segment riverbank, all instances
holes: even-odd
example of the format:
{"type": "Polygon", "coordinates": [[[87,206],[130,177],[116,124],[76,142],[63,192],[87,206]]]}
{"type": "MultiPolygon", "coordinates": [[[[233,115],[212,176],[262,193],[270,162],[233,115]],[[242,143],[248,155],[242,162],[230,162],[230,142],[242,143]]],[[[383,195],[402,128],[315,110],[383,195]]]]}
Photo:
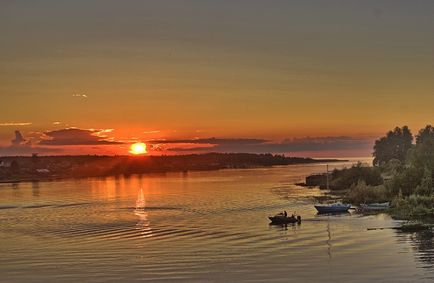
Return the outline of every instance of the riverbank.
{"type": "MultiPolygon", "coordinates": [[[[390,214],[392,218],[401,220],[418,221],[425,223],[434,223],[434,195],[430,194],[421,194],[413,193],[406,196],[400,191],[394,194],[396,183],[396,177],[390,178],[390,174],[384,174],[381,168],[367,166],[363,167],[360,163],[349,168],[345,168],[340,170],[335,170],[327,176],[327,174],[314,174],[306,177],[306,182],[300,185],[311,187],[317,187],[327,191],[319,201],[340,201],[345,203],[349,203],[356,207],[360,207],[362,204],[383,203],[390,203],[389,208],[379,211],[368,211],[369,214],[380,212],[390,214]],[[327,179],[331,185],[326,187],[327,179]]],[[[363,214],[367,212],[362,210],[363,214]]],[[[420,186],[416,188],[420,189],[420,186]]]]}

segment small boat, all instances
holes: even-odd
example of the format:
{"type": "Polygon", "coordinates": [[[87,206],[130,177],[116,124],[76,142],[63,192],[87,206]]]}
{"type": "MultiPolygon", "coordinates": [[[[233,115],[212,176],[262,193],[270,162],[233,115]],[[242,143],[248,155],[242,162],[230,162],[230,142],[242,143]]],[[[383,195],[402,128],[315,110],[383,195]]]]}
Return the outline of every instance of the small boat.
{"type": "Polygon", "coordinates": [[[319,213],[336,213],[349,212],[347,211],[351,208],[351,204],[334,203],[332,204],[328,204],[314,205],[314,206],[318,212],[319,213]]]}
{"type": "Polygon", "coordinates": [[[388,209],[390,205],[389,202],[384,202],[386,203],[380,203],[362,204],[360,206],[361,210],[383,210],[388,209]]]}
{"type": "Polygon", "coordinates": [[[271,223],[278,224],[299,223],[301,223],[301,216],[297,215],[299,216],[290,215],[292,216],[285,216],[284,214],[280,213],[274,216],[270,216],[268,217],[271,222],[271,223]]]}

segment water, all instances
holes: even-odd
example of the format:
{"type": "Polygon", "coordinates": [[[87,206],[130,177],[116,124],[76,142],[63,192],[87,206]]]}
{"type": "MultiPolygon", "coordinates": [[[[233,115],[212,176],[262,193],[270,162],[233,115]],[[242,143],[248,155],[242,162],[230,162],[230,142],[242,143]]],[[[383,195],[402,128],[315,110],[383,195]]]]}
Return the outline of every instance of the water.
{"type": "Polygon", "coordinates": [[[367,231],[370,227],[392,227],[398,224],[387,215],[365,216],[354,214],[335,216],[317,216],[313,206],[313,197],[323,194],[320,190],[301,188],[294,185],[310,173],[324,171],[324,164],[253,169],[179,173],[112,178],[70,180],[51,182],[8,184],[0,184],[0,282],[118,282],[123,281],[246,282],[365,282],[372,280],[383,282],[434,281],[434,245],[432,233],[401,233],[391,229],[367,231]],[[270,226],[267,216],[283,210],[300,213],[304,219],[300,225],[270,226]],[[144,210],[134,209],[142,187],[146,205],[144,210]]]}

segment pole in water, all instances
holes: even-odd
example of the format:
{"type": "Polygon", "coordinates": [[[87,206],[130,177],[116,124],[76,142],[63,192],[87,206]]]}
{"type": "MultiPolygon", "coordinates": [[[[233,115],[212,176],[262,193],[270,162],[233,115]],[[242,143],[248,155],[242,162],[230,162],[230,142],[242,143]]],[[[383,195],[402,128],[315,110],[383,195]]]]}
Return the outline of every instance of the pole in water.
{"type": "Polygon", "coordinates": [[[329,167],[327,163],[326,168],[327,171],[326,176],[326,185],[328,191],[329,189],[329,167]]]}

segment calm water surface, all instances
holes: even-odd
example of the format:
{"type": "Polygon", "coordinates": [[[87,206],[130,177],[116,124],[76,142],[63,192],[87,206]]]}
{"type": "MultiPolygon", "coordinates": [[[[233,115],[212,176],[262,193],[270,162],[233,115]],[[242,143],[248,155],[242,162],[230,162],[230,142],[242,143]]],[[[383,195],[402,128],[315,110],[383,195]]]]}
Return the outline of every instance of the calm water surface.
{"type": "MultiPolygon", "coordinates": [[[[317,216],[313,206],[313,197],[323,194],[318,190],[294,186],[311,172],[324,172],[325,164],[316,164],[254,169],[180,173],[112,178],[14,184],[0,184],[0,282],[117,282],[121,281],[248,282],[365,282],[372,280],[379,282],[408,282],[421,281],[432,282],[434,278],[434,245],[432,233],[400,233],[391,229],[367,231],[369,227],[392,227],[398,224],[385,215],[363,216],[354,213],[340,216],[317,216]],[[270,226],[267,216],[284,209],[302,214],[303,221],[300,225],[270,226]],[[140,188],[143,188],[147,208],[142,211],[134,210],[140,188]]],[[[345,164],[335,164],[339,168],[345,164]]]]}

